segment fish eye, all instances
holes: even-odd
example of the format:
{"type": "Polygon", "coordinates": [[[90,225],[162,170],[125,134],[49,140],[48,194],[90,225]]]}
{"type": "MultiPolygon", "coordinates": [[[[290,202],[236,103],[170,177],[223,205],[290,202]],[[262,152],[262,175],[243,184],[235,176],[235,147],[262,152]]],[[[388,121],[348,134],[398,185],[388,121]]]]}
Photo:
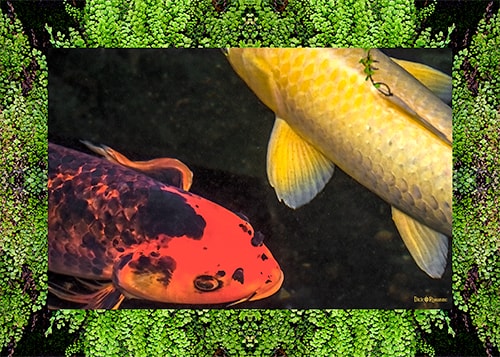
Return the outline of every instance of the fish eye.
{"type": "Polygon", "coordinates": [[[217,279],[213,276],[209,275],[200,275],[195,278],[194,283],[195,288],[201,291],[205,292],[214,291],[222,287],[222,282],[217,279]]]}

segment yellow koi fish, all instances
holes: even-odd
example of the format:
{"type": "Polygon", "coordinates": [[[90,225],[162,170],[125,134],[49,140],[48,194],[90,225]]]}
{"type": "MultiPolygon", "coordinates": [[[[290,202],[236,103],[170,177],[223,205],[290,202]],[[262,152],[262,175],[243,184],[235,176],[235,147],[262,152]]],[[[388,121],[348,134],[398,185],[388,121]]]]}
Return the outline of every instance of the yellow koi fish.
{"type": "Polygon", "coordinates": [[[277,115],[269,143],[267,157],[267,172],[270,183],[274,188],[279,199],[292,208],[296,208],[309,202],[321,191],[333,174],[334,164],[392,206],[392,217],[409,251],[420,268],[433,278],[441,278],[447,263],[448,244],[452,226],[452,119],[451,108],[438,97],[450,98],[452,78],[430,67],[410,62],[391,59],[378,50],[350,49],[227,49],[226,54],[233,68],[262,101],[277,115]]]}

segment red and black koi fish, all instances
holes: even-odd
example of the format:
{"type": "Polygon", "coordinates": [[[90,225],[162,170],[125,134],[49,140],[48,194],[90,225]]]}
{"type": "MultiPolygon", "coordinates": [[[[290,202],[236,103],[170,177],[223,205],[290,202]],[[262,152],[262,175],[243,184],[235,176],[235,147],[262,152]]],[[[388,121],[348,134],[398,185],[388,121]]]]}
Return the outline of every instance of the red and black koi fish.
{"type": "MultiPolygon", "coordinates": [[[[114,162],[49,143],[49,271],[82,279],[102,281],[98,284],[86,284],[93,291],[88,294],[79,294],[49,282],[49,291],[61,299],[82,304],[87,308],[118,308],[124,298],[135,298],[159,302],[183,304],[230,304],[261,299],[270,296],[279,290],[283,281],[283,273],[271,253],[263,243],[263,236],[244,219],[215,203],[177,187],[165,184],[124,165],[142,169],[144,165],[151,168],[156,162],[134,163],[110,148],[103,147],[101,153],[114,162]]],[[[173,165],[180,173],[180,187],[189,188],[191,179],[182,163],[173,165]]],[[[90,146],[95,152],[100,149],[90,146]]]]}

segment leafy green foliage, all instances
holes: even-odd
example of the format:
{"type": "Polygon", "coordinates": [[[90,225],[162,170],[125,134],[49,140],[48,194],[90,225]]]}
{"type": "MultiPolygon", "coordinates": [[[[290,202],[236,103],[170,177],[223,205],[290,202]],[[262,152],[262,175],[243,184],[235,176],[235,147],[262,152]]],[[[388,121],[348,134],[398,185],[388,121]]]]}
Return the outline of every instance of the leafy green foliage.
{"type": "Polygon", "coordinates": [[[0,229],[1,233],[0,242],[0,344],[4,346],[19,340],[32,312],[40,310],[45,304],[46,291],[47,251],[46,247],[47,225],[47,199],[46,180],[47,158],[47,65],[44,58],[38,50],[31,49],[26,38],[23,34],[20,22],[1,14],[0,19],[0,92],[0,164],[0,203],[0,229]]]}
{"type": "Polygon", "coordinates": [[[54,34],[51,26],[47,27],[54,45],[58,47],[197,47],[235,47],[240,46],[295,47],[302,46],[323,47],[327,46],[384,47],[398,47],[419,46],[442,47],[448,44],[452,26],[447,36],[440,33],[433,37],[429,27],[417,32],[421,22],[435,9],[432,5],[417,11],[412,0],[387,0],[367,1],[345,0],[338,1],[320,0],[295,0],[280,8],[272,1],[234,1],[224,2],[225,6],[215,7],[207,0],[176,1],[142,0],[123,2],[116,0],[90,1],[81,12],[67,4],[67,10],[82,24],[82,33],[73,28],[68,29],[68,33],[64,34],[58,31],[54,34]]]}
{"type": "Polygon", "coordinates": [[[276,12],[269,2],[234,2],[223,12],[217,14],[207,1],[200,0],[192,1],[192,7],[195,18],[203,18],[200,23],[205,32],[193,35],[201,47],[250,47],[268,46],[295,47],[302,44],[309,35],[308,28],[304,24],[311,9],[308,1],[302,0],[292,1],[286,8],[285,12],[276,12]],[[205,16],[206,12],[214,14],[212,16],[205,16]]]}
{"type": "Polygon", "coordinates": [[[381,93],[386,96],[391,96],[393,95],[388,85],[382,82],[375,82],[372,76],[375,72],[375,67],[371,66],[374,62],[370,54],[370,50],[368,50],[365,57],[360,59],[359,63],[360,63],[365,67],[364,72],[366,76],[365,80],[370,80],[373,86],[381,93]]]}
{"type": "Polygon", "coordinates": [[[500,230],[499,218],[500,214],[500,165],[498,159],[500,155],[500,82],[498,75],[500,68],[500,21],[498,14],[487,20],[482,20],[469,48],[462,50],[454,61],[454,88],[453,97],[454,119],[454,188],[453,266],[454,276],[453,287],[455,304],[463,311],[469,314],[481,340],[487,345],[500,346],[500,301],[499,297],[500,285],[500,244],[498,239],[500,230]]]}
{"type": "MultiPolygon", "coordinates": [[[[52,314],[51,325],[46,332],[48,339],[62,329],[79,337],[65,350],[68,355],[83,353],[90,355],[213,355],[221,350],[228,355],[270,356],[281,348],[289,355],[394,355],[435,354],[433,346],[423,338],[441,330],[447,337],[454,334],[448,313],[440,310],[397,311],[289,310],[187,310],[95,311],[63,310],[52,314]]],[[[451,32],[434,35],[429,27],[417,32],[420,23],[433,12],[433,6],[416,11],[412,1],[381,0],[372,2],[311,0],[291,1],[283,12],[276,12],[268,1],[232,1],[225,11],[217,13],[206,0],[165,1],[143,0],[129,1],[104,0],[90,2],[81,10],[66,2],[66,9],[81,26],[66,31],[47,26],[54,45],[60,47],[132,46],[227,46],[250,45],[295,46],[445,46],[451,32]]],[[[20,339],[32,313],[41,309],[46,298],[46,172],[47,68],[44,58],[39,51],[31,49],[20,23],[1,14],[0,19],[0,83],[1,169],[0,306],[0,342],[3,348],[20,339]]],[[[481,24],[470,48],[459,53],[454,62],[454,191],[453,284],[455,304],[469,316],[483,343],[499,347],[500,305],[498,297],[500,274],[498,236],[499,228],[499,98],[499,18],[495,16],[481,24]]]]}
{"type": "MultiPolygon", "coordinates": [[[[81,340],[69,348],[70,353],[84,353],[88,355],[185,355],[193,356],[212,355],[220,349],[230,356],[270,356],[280,348],[291,355],[382,355],[401,356],[414,355],[423,344],[419,342],[416,326],[430,330],[431,324],[442,328],[449,322],[443,311],[384,311],[354,310],[350,311],[336,310],[144,310],[120,310],[116,311],[59,311],[52,317],[52,326],[59,328],[67,326],[71,332],[85,326],[81,340]]],[[[427,346],[427,351],[433,351],[431,346],[427,346]]]]}
{"type": "Polygon", "coordinates": [[[116,0],[90,1],[81,12],[67,3],[67,8],[74,16],[80,20],[85,29],[83,34],[71,27],[65,37],[60,31],[53,35],[51,27],[47,27],[55,45],[59,47],[143,47],[147,46],[162,47],[189,47],[193,45],[193,40],[186,35],[189,28],[194,26],[189,14],[189,1],[159,0],[137,0],[126,2],[116,0]]]}
{"type": "Polygon", "coordinates": [[[430,28],[425,28],[419,34],[418,29],[422,21],[433,12],[433,4],[418,11],[415,7],[415,2],[410,0],[389,0],[367,1],[345,0],[337,1],[317,0],[313,2],[316,10],[311,16],[311,21],[314,25],[315,35],[307,41],[310,47],[346,47],[350,46],[357,47],[421,47],[425,46],[432,47],[444,47],[449,39],[443,39],[442,33],[433,38],[430,28]]]}

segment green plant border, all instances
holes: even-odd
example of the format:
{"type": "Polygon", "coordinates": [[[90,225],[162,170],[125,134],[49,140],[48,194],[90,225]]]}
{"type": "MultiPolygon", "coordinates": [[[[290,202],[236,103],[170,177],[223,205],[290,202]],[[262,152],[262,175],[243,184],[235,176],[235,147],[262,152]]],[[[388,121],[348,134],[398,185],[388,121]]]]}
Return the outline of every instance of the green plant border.
{"type": "MultiPolygon", "coordinates": [[[[222,310],[60,311],[50,314],[50,325],[44,330],[49,339],[63,330],[76,339],[68,345],[63,343],[66,354],[84,353],[92,355],[128,354],[215,355],[300,355],[355,354],[410,355],[418,353],[432,355],[437,351],[428,341],[441,330],[452,340],[459,329],[455,325],[464,320],[470,332],[476,333],[488,352],[499,348],[500,304],[498,300],[500,273],[498,236],[499,168],[499,88],[498,77],[500,20],[489,8],[470,45],[455,55],[453,72],[454,148],[454,192],[453,289],[455,307],[451,312],[436,310],[222,310]]],[[[219,13],[206,1],[164,2],[170,5],[166,14],[147,6],[154,1],[134,1],[135,9],[109,8],[114,0],[105,0],[80,8],[65,3],[67,11],[81,26],[58,31],[47,25],[53,46],[75,47],[94,46],[221,46],[236,45],[399,46],[447,46],[453,26],[448,24],[448,34],[433,34],[431,28],[419,28],[419,24],[432,12],[432,8],[406,10],[398,6],[408,4],[402,1],[381,1],[369,9],[358,4],[353,9],[349,1],[339,2],[334,14],[328,1],[290,2],[285,12],[277,12],[266,2],[245,1],[231,4],[225,12],[219,13]],[[173,16],[167,27],[157,20],[144,27],[145,19],[163,19],[173,16]],[[221,38],[220,33],[229,29],[236,33],[243,28],[235,38],[221,38]],[[388,19],[398,19],[400,25],[387,29],[388,19]],[[356,22],[338,22],[340,13],[344,20],[355,14],[356,22]],[[398,5],[390,11],[386,10],[387,5],[398,5]],[[270,24],[278,31],[270,31],[270,24]]],[[[30,44],[20,21],[3,8],[1,19],[0,87],[1,153],[2,219],[0,244],[0,334],[4,351],[10,351],[41,320],[47,319],[44,309],[46,297],[46,206],[47,66],[44,55],[30,44]]]]}

